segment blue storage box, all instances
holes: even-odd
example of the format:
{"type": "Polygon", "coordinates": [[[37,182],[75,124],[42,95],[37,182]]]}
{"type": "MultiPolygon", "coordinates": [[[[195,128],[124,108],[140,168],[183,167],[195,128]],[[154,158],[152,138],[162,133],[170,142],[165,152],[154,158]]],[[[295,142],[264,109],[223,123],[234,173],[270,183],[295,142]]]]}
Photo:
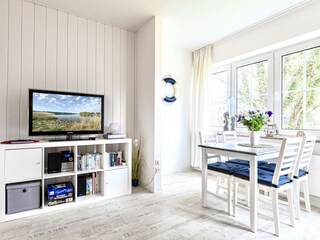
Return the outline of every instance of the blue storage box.
{"type": "Polygon", "coordinates": [[[69,202],[73,201],[74,192],[74,188],[72,183],[70,182],[63,182],[65,183],[51,184],[47,185],[48,204],[49,206],[56,205],[62,203],[69,202]]]}

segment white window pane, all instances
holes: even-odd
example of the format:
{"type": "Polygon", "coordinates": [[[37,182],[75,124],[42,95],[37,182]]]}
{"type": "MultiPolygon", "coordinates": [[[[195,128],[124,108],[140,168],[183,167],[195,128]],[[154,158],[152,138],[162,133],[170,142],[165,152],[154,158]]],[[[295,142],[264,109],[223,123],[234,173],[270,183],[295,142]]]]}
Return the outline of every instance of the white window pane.
{"type": "Polygon", "coordinates": [[[283,71],[282,82],[282,127],[286,129],[320,129],[320,110],[319,106],[320,98],[320,47],[314,48],[286,55],[282,57],[282,67],[283,71]]]}
{"type": "Polygon", "coordinates": [[[306,114],[305,118],[304,129],[320,129],[320,118],[319,120],[320,114],[320,90],[313,90],[311,91],[307,91],[306,98],[306,114]]]}
{"type": "Polygon", "coordinates": [[[284,92],[291,91],[302,90],[303,88],[303,76],[304,70],[303,72],[304,53],[302,52],[299,52],[285,56],[283,56],[283,90],[284,92]]]}
{"type": "Polygon", "coordinates": [[[283,120],[283,128],[286,129],[302,129],[303,113],[303,92],[296,92],[292,93],[288,93],[284,94],[283,109],[283,114],[282,112],[283,120]]]}
{"type": "Polygon", "coordinates": [[[248,96],[247,98],[239,98],[238,101],[238,111],[239,113],[243,112],[247,112],[247,111],[252,109],[251,106],[251,100],[248,96]]]}
{"type": "Polygon", "coordinates": [[[208,95],[210,114],[209,112],[210,123],[211,127],[222,126],[223,126],[223,113],[229,110],[227,103],[228,103],[228,92],[227,94],[228,88],[228,72],[226,71],[221,71],[223,72],[216,73],[212,75],[212,77],[209,82],[209,90],[208,95]]]}
{"type": "Polygon", "coordinates": [[[306,51],[306,72],[307,84],[307,88],[320,88],[320,47],[316,48],[314,48],[306,51]]]}
{"type": "Polygon", "coordinates": [[[265,94],[267,93],[268,85],[268,80],[267,82],[268,76],[268,62],[266,61],[265,61],[252,65],[252,71],[254,72],[252,80],[253,89],[252,94],[254,95],[261,94],[265,94]]]}
{"type": "Polygon", "coordinates": [[[244,112],[250,110],[267,110],[267,106],[268,102],[267,103],[268,81],[268,60],[264,61],[258,62],[248,65],[242,66],[237,68],[237,75],[236,73],[237,81],[237,113],[244,112]]]}

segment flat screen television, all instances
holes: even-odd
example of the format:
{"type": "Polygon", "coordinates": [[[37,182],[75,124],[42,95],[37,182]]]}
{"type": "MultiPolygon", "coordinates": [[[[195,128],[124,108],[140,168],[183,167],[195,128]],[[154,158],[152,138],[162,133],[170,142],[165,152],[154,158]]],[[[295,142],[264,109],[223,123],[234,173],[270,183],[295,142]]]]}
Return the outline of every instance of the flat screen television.
{"type": "Polygon", "coordinates": [[[104,119],[104,96],[102,95],[77,93],[71,92],[50,91],[42,90],[29,89],[29,136],[50,135],[66,135],[68,140],[72,140],[72,135],[83,134],[98,134],[103,133],[104,119]]]}

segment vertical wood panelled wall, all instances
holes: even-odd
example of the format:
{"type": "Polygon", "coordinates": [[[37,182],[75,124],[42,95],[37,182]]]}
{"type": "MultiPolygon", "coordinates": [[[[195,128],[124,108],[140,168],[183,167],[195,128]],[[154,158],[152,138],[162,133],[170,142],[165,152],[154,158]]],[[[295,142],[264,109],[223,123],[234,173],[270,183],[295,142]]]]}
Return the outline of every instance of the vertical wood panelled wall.
{"type": "Polygon", "coordinates": [[[21,0],[0,0],[0,140],[22,138],[28,137],[28,88],[104,94],[105,98],[105,127],[111,122],[117,122],[121,124],[121,131],[133,138],[134,131],[134,33],[122,29],[64,12],[21,0]]]}

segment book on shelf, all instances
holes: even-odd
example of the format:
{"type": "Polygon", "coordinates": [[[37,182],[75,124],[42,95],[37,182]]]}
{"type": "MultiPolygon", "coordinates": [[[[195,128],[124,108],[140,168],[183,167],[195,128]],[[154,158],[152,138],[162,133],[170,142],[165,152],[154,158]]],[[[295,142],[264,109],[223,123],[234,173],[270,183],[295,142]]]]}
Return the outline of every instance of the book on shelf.
{"type": "Polygon", "coordinates": [[[77,167],[78,165],[78,170],[83,171],[90,170],[101,169],[101,164],[102,154],[100,153],[87,153],[83,155],[78,155],[78,162],[77,167]]]}
{"type": "Polygon", "coordinates": [[[106,167],[110,167],[121,166],[123,161],[122,152],[122,151],[118,150],[120,151],[114,152],[108,152],[106,153],[105,164],[106,167]]]}
{"type": "Polygon", "coordinates": [[[95,172],[92,173],[83,175],[81,175],[85,177],[85,195],[94,195],[100,192],[100,174],[95,172]]]}
{"type": "Polygon", "coordinates": [[[93,194],[92,189],[92,177],[87,177],[86,180],[86,195],[92,195],[93,194]]]}

